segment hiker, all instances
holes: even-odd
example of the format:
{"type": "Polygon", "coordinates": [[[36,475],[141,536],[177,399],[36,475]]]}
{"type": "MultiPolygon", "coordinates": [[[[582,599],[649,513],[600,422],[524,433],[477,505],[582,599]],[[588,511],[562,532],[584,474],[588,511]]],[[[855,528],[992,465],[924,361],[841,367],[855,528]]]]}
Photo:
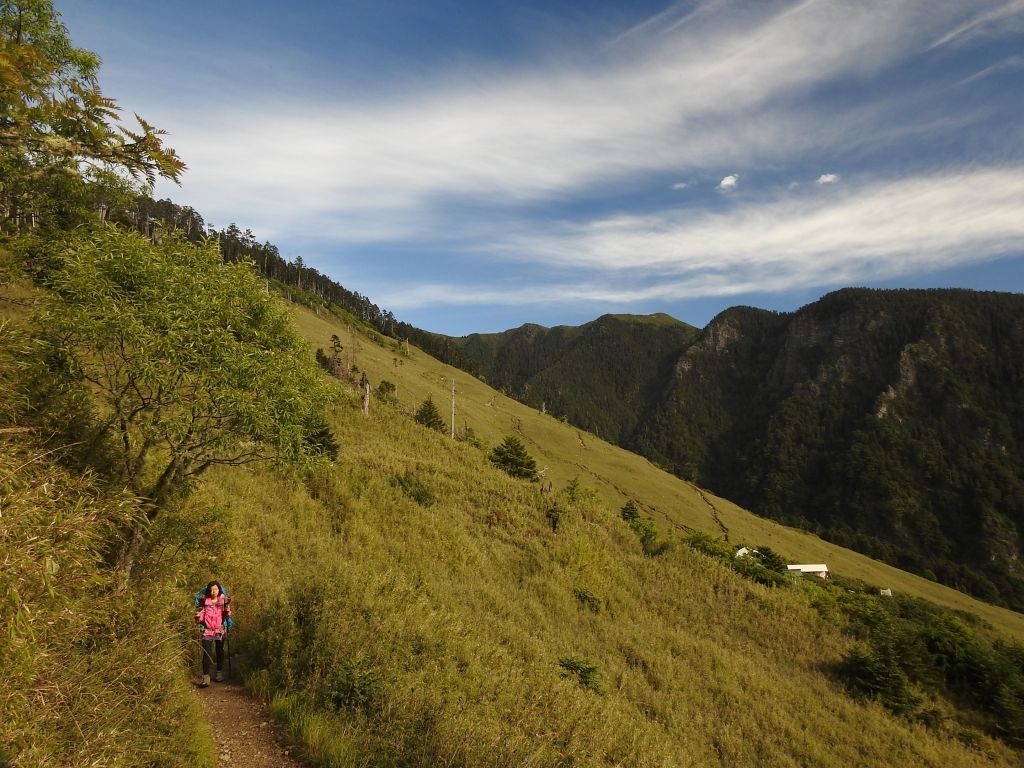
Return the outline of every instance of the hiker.
{"type": "Polygon", "coordinates": [[[230,600],[217,581],[211,581],[197,597],[198,610],[195,615],[195,620],[199,626],[202,649],[202,680],[199,687],[206,687],[210,685],[210,665],[215,649],[216,655],[216,671],[214,679],[218,682],[223,682],[224,638],[230,625],[231,610],[230,600]]]}

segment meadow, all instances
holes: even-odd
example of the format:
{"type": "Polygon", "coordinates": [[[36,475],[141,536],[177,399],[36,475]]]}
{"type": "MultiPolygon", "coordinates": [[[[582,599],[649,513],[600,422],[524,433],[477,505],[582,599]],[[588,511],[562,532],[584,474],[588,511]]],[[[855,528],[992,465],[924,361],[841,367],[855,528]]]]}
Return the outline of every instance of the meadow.
{"type": "Polygon", "coordinates": [[[335,465],[320,470],[221,468],[205,480],[188,513],[217,520],[226,537],[217,572],[237,597],[240,628],[234,642],[249,683],[320,766],[413,765],[1010,765],[1020,761],[1014,750],[948,717],[926,725],[893,716],[877,703],[853,698],[833,672],[855,642],[839,620],[827,620],[812,605],[805,585],[777,589],[750,582],[722,563],[680,543],[694,529],[772,548],[794,559],[825,560],[834,570],[958,607],[966,605],[1018,638],[1021,618],[773,524],[700,492],[649,464],[543,414],[529,410],[459,373],[456,378],[457,428],[470,427],[477,440],[457,440],[414,423],[409,413],[430,393],[443,414],[454,371],[390,339],[375,339],[301,309],[296,320],[307,339],[326,348],[333,333],[375,387],[382,378],[397,384],[398,406],[372,400],[368,417],[354,389],[328,421],[342,447],[335,465]],[[486,448],[512,432],[525,441],[556,492],[545,497],[536,483],[509,478],[487,460],[486,448]],[[632,499],[670,548],[652,558],[618,512],[625,499],[632,499]],[[560,510],[557,531],[551,523],[552,504],[560,510]]]}

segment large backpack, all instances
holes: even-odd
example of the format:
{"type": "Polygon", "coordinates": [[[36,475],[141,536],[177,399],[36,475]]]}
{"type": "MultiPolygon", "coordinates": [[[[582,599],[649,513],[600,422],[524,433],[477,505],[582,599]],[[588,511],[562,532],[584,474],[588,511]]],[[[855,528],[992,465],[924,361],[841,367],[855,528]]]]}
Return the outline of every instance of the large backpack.
{"type": "MultiPolygon", "coordinates": [[[[209,596],[207,592],[207,587],[203,587],[194,595],[194,604],[196,611],[203,607],[203,600],[209,596]]],[[[233,628],[234,624],[233,617],[229,614],[228,614],[224,623],[225,629],[230,630],[233,628]]],[[[228,590],[222,585],[221,588],[221,593],[224,598],[229,596],[228,590]]]]}

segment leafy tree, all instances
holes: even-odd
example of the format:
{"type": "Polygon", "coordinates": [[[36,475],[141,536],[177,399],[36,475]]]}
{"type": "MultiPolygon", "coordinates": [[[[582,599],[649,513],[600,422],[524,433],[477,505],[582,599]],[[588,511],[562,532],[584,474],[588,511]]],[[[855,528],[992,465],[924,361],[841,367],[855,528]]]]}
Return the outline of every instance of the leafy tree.
{"type": "Polygon", "coordinates": [[[414,417],[416,422],[428,428],[443,432],[445,429],[445,423],[433,402],[432,398],[429,394],[417,411],[414,417]]]}
{"type": "Polygon", "coordinates": [[[785,574],[788,572],[787,561],[779,554],[767,546],[756,547],[759,559],[765,568],[780,573],[785,574]]]}
{"type": "MultiPolygon", "coordinates": [[[[196,246],[173,234],[157,245],[139,235],[104,225],[76,231],[55,247],[64,265],[52,278],[53,295],[38,322],[48,338],[51,358],[91,389],[100,407],[92,441],[112,438],[122,479],[138,494],[149,500],[148,517],[152,521],[173,492],[212,466],[332,452],[323,433],[322,411],[330,396],[327,382],[308,358],[282,303],[267,294],[249,263],[224,264],[213,241],[196,246]]],[[[120,557],[122,569],[129,571],[143,532],[136,527],[120,557]]]]}
{"type": "Polygon", "coordinates": [[[634,500],[629,499],[619,512],[622,519],[628,522],[639,518],[639,510],[634,500]]]}
{"type": "Polygon", "coordinates": [[[490,461],[495,464],[513,477],[535,480],[537,476],[536,461],[530,456],[522,442],[515,435],[510,435],[499,445],[494,448],[489,456],[490,461]]]}
{"type": "Polygon", "coordinates": [[[375,391],[375,396],[383,402],[393,404],[397,402],[397,389],[395,384],[387,380],[381,380],[375,391]]]}
{"type": "Polygon", "coordinates": [[[46,215],[75,204],[86,205],[83,181],[99,182],[101,187],[118,188],[116,172],[126,173],[132,178],[153,183],[158,176],[177,181],[186,167],[173,151],[163,145],[162,132],[137,115],[138,128],[125,128],[115,122],[120,112],[116,102],[102,94],[97,78],[100,62],[96,55],[73,45],[50,0],[3,0],[0,4],[0,202],[0,224],[11,234],[35,228],[46,215]]]}

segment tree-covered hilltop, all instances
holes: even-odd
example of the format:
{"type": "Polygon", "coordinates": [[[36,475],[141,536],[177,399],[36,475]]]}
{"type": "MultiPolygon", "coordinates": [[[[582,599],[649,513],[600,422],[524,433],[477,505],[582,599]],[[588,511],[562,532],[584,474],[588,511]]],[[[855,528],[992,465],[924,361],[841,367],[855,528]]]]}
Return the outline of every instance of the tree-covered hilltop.
{"type": "Polygon", "coordinates": [[[235,223],[219,228],[190,206],[177,204],[167,199],[155,200],[146,193],[121,202],[120,207],[107,213],[109,217],[144,234],[152,236],[161,231],[176,231],[194,243],[208,238],[216,240],[225,261],[233,262],[245,260],[251,262],[265,278],[287,288],[289,298],[308,304],[339,309],[382,334],[414,344],[438,359],[475,373],[479,370],[475,361],[462,353],[460,345],[449,337],[424,330],[397,319],[393,312],[376,304],[369,298],[340,284],[315,268],[305,264],[301,255],[287,261],[280,253],[278,246],[268,241],[260,242],[250,229],[242,229],[235,223]]]}
{"type": "Polygon", "coordinates": [[[520,329],[503,334],[459,340],[490,382],[516,397],[611,438],[667,468],[761,514],[815,531],[834,541],[1003,605],[1024,609],[1024,384],[1024,296],[959,290],[846,290],[831,294],[795,313],[777,313],[740,306],[721,313],[698,335],[679,330],[655,338],[649,325],[617,322],[618,335],[592,332],[612,325],[606,317],[580,329],[520,329]],[[586,354],[576,353],[586,338],[586,354]]]}
{"type": "Polygon", "coordinates": [[[648,316],[606,315],[579,327],[561,326],[550,328],[530,324],[498,334],[475,334],[452,340],[473,364],[471,370],[478,371],[491,385],[532,406],[541,409],[614,442],[625,442],[638,428],[648,402],[666,387],[679,354],[696,336],[699,330],[663,314],[648,316]]]}

